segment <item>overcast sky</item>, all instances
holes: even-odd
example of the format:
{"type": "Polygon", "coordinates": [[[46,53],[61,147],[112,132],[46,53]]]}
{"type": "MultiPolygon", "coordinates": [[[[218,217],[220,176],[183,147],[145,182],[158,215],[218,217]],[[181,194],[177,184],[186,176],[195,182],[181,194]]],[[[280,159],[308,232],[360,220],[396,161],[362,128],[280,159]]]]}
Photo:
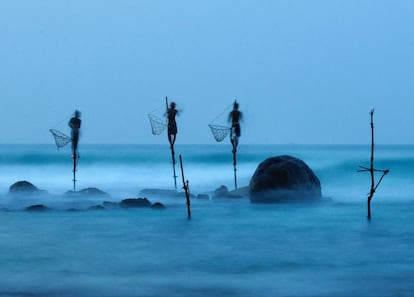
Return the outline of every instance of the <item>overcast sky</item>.
{"type": "Polygon", "coordinates": [[[163,115],[166,96],[175,101],[179,110],[177,143],[215,143],[207,125],[214,120],[214,124],[226,124],[230,105],[236,98],[244,115],[241,143],[258,144],[364,144],[370,142],[369,111],[375,107],[376,142],[386,144],[414,144],[414,1],[350,0],[301,1],[255,0],[164,1],[150,0],[57,0],[1,0],[0,5],[0,121],[2,128],[0,143],[49,143],[54,142],[48,130],[54,128],[69,134],[67,122],[75,109],[82,111],[82,143],[167,143],[166,135],[152,136],[147,116],[151,111],[163,115]]]}

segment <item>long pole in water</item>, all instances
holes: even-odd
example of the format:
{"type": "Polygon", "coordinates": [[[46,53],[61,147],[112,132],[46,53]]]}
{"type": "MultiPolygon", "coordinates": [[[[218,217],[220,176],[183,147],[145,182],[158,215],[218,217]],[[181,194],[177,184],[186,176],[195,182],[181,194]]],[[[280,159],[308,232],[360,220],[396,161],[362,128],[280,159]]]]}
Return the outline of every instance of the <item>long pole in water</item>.
{"type": "MultiPolygon", "coordinates": [[[[175,165],[175,156],[174,145],[170,140],[169,134],[168,137],[172,156],[172,160],[173,174],[175,190],[177,190],[177,183],[176,178],[177,178],[176,174],[175,165]]],[[[167,97],[165,98],[166,102],[166,106],[167,116],[168,118],[168,109],[169,111],[168,103],[168,99],[167,97]]],[[[169,133],[169,131],[166,132],[169,133]]]]}
{"type": "MultiPolygon", "coordinates": [[[[232,142],[233,150],[232,149],[233,154],[233,158],[234,174],[234,180],[235,188],[237,191],[237,155],[236,157],[237,151],[238,139],[235,133],[235,131],[232,131],[231,138],[232,138],[232,142]]],[[[234,129],[233,127],[232,129],[234,129]]]]}
{"type": "Polygon", "coordinates": [[[73,190],[75,193],[76,189],[76,169],[77,161],[77,157],[76,150],[73,154],[73,190]]]}
{"type": "Polygon", "coordinates": [[[180,154],[179,156],[181,169],[182,180],[183,184],[183,189],[185,190],[186,198],[187,207],[188,215],[188,219],[191,219],[191,214],[190,201],[189,188],[189,184],[188,180],[186,181],[185,182],[183,167],[182,158],[180,154]]]}
{"type": "Polygon", "coordinates": [[[236,152],[233,152],[234,169],[234,178],[235,188],[237,191],[237,169],[236,165],[237,167],[236,162],[237,164],[236,157],[236,152]]]}
{"type": "Polygon", "coordinates": [[[175,190],[177,190],[177,183],[176,179],[177,177],[175,167],[175,154],[173,144],[171,147],[172,156],[172,160],[173,172],[174,182],[175,190]]]}

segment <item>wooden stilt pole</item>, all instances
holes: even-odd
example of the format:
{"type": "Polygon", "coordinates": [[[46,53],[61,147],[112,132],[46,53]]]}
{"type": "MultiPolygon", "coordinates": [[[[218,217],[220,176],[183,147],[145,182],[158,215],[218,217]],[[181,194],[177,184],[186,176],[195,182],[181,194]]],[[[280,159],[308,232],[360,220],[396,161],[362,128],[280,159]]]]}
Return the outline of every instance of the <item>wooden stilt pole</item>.
{"type": "Polygon", "coordinates": [[[188,215],[188,219],[191,219],[191,215],[190,200],[189,184],[188,180],[185,180],[184,175],[183,164],[181,155],[179,155],[181,170],[182,179],[183,185],[183,189],[185,190],[187,209],[188,215]]]}
{"type": "Polygon", "coordinates": [[[176,181],[177,177],[175,167],[175,162],[176,164],[175,158],[175,154],[174,147],[172,144],[171,146],[172,160],[173,174],[175,190],[177,191],[177,179],[176,181]]]}
{"type": "Polygon", "coordinates": [[[383,179],[385,175],[389,173],[389,169],[383,170],[375,169],[374,166],[374,145],[375,147],[374,140],[374,124],[373,120],[374,110],[373,108],[370,112],[370,116],[371,122],[370,120],[371,132],[371,149],[370,166],[369,168],[362,166],[360,166],[361,169],[357,171],[360,172],[370,172],[371,182],[370,192],[368,193],[367,202],[367,217],[369,221],[371,218],[371,201],[376,190],[383,179]],[[383,173],[377,184],[375,184],[375,172],[381,172],[383,173]]]}
{"type": "Polygon", "coordinates": [[[235,133],[234,128],[232,128],[231,135],[231,141],[233,148],[232,152],[233,154],[233,158],[234,176],[234,180],[235,188],[237,191],[237,154],[238,138],[236,134],[235,133]]]}
{"type": "Polygon", "coordinates": [[[234,151],[233,152],[233,157],[234,173],[234,180],[235,188],[237,191],[237,164],[236,153],[238,152],[234,151]]]}
{"type": "Polygon", "coordinates": [[[75,193],[76,189],[76,172],[77,160],[77,156],[76,152],[74,152],[73,157],[73,190],[75,193]]]}

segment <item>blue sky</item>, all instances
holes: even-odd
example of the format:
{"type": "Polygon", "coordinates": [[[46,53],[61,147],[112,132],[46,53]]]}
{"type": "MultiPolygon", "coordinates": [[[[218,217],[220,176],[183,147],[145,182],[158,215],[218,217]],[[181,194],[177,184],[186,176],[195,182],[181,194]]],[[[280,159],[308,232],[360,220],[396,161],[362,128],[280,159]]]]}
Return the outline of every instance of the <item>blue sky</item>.
{"type": "Polygon", "coordinates": [[[147,115],[154,110],[162,115],[165,95],[176,102],[181,114],[177,119],[179,132],[176,143],[215,143],[207,125],[223,112],[215,124],[226,124],[228,108],[236,98],[244,115],[241,143],[258,144],[266,143],[275,144],[295,143],[302,144],[362,144],[370,142],[369,111],[375,106],[376,142],[386,144],[413,144],[414,111],[414,1],[338,1],[332,0],[294,1],[241,1],[183,1],[131,0],[108,1],[2,0],[0,4],[0,99],[2,103],[0,121],[4,128],[0,143],[53,143],[48,128],[54,128],[70,133],[66,122],[77,107],[82,113],[82,143],[167,143],[166,135],[152,136],[147,115]]]}

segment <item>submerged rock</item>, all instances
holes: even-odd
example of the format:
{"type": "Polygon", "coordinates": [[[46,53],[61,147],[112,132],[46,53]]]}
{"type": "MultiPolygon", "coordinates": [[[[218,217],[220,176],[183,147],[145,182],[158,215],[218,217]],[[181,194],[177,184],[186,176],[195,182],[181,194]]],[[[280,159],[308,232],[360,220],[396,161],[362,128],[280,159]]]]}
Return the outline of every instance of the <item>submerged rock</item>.
{"type": "Polygon", "coordinates": [[[134,208],[151,207],[151,202],[146,198],[128,198],[123,200],[119,203],[119,205],[120,207],[125,208],[134,208]]]}
{"type": "Polygon", "coordinates": [[[243,187],[235,190],[229,191],[227,187],[223,185],[220,186],[220,187],[216,189],[213,193],[213,199],[222,198],[226,198],[237,199],[244,198],[248,197],[248,187],[243,187]]]}
{"type": "MultiPolygon", "coordinates": [[[[154,188],[156,189],[143,189],[137,194],[141,196],[152,197],[159,197],[178,198],[185,198],[186,196],[185,192],[181,191],[182,192],[179,192],[175,190],[162,189],[158,189],[154,188]]],[[[195,195],[191,194],[191,191],[190,193],[190,198],[196,198],[195,195]]]]}
{"type": "Polygon", "coordinates": [[[210,198],[208,194],[198,194],[196,198],[199,200],[209,200],[210,198]]]}
{"type": "Polygon", "coordinates": [[[107,197],[111,196],[107,193],[97,188],[91,187],[87,188],[86,188],[79,191],[68,191],[64,194],[66,195],[71,196],[94,196],[103,197],[107,197]]]}
{"type": "Polygon", "coordinates": [[[269,158],[260,163],[252,177],[249,184],[250,190],[250,200],[254,203],[271,203],[301,201],[317,201],[321,199],[321,186],[318,178],[305,162],[292,156],[285,155],[269,158]]]}
{"type": "MultiPolygon", "coordinates": [[[[175,198],[184,199],[186,198],[185,193],[184,191],[179,192],[175,190],[157,189],[142,189],[138,194],[139,196],[143,196],[148,197],[151,199],[157,199],[161,197],[164,198],[175,198]]],[[[191,191],[190,194],[190,199],[195,199],[196,197],[195,195],[191,194],[191,191]]]]}
{"type": "Polygon", "coordinates": [[[151,208],[158,209],[165,209],[165,207],[162,203],[158,202],[157,202],[153,204],[152,203],[151,208]]]}
{"type": "Polygon", "coordinates": [[[37,205],[32,205],[25,208],[26,211],[37,212],[41,212],[45,211],[50,210],[49,208],[42,204],[35,204],[37,205]]]}
{"type": "Polygon", "coordinates": [[[106,208],[104,206],[100,205],[94,205],[89,207],[88,206],[87,210],[105,210],[106,208]]]}
{"type": "Polygon", "coordinates": [[[221,185],[220,187],[214,190],[213,195],[213,199],[216,198],[225,197],[227,196],[229,192],[228,188],[224,185],[221,185]]]}

